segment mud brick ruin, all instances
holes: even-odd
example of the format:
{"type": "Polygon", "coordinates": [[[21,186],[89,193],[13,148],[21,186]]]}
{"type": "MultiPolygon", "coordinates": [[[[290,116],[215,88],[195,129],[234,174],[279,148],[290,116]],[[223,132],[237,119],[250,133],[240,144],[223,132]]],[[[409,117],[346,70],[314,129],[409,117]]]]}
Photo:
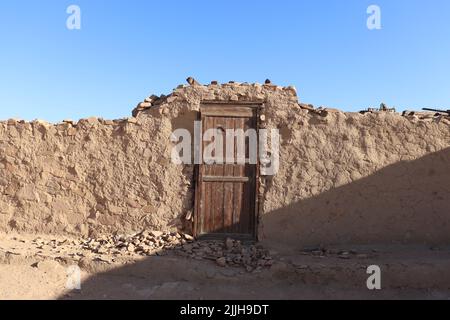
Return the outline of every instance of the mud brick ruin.
{"type": "Polygon", "coordinates": [[[404,113],[383,112],[353,113],[323,108],[319,109],[300,103],[294,87],[280,87],[269,83],[259,84],[235,83],[201,85],[191,78],[189,86],[180,86],[167,96],[149,97],[133,111],[133,117],[117,120],[92,118],[53,124],[42,121],[28,122],[12,120],[0,122],[0,232],[98,236],[103,234],[139,232],[145,229],[166,231],[181,230],[191,232],[199,213],[196,209],[196,165],[174,165],[171,160],[172,143],[169,138],[175,129],[184,128],[192,131],[205,100],[219,105],[256,106],[259,127],[280,129],[280,171],[274,176],[259,176],[255,191],[257,202],[257,235],[260,240],[295,245],[393,243],[450,243],[450,117],[431,113],[404,113]]]}

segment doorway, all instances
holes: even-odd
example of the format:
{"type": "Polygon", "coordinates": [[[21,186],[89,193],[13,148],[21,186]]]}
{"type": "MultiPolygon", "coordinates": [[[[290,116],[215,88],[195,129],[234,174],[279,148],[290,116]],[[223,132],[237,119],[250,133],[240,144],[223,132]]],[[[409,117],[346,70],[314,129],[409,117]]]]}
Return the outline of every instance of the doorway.
{"type": "Polygon", "coordinates": [[[210,140],[202,139],[202,153],[216,139],[221,139],[223,147],[222,153],[223,161],[217,161],[220,152],[214,150],[212,159],[203,159],[201,164],[197,166],[194,228],[194,232],[197,238],[216,240],[228,238],[252,241],[257,239],[259,171],[258,146],[258,111],[261,104],[243,103],[226,103],[203,103],[200,112],[202,127],[201,131],[204,138],[213,131],[216,135],[210,140]],[[229,158],[232,153],[233,161],[229,158]],[[238,134],[244,133],[244,137],[238,134]]]}

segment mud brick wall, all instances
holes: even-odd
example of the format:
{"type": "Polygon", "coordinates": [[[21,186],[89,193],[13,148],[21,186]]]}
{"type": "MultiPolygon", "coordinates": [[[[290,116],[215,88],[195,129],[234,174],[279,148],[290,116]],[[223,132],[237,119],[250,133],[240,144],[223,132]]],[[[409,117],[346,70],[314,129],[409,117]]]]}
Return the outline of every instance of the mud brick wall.
{"type": "Polygon", "coordinates": [[[157,229],[177,226],[177,218],[182,211],[183,205],[188,202],[187,189],[189,182],[185,175],[193,175],[179,167],[169,165],[167,137],[171,134],[170,120],[144,118],[115,121],[109,121],[94,118],[79,121],[76,125],[69,123],[50,125],[42,122],[20,123],[11,121],[0,124],[0,231],[12,231],[42,233],[64,233],[86,235],[99,232],[130,231],[146,227],[157,229]]]}
{"type": "Polygon", "coordinates": [[[170,136],[175,129],[184,128],[192,131],[201,100],[263,102],[267,128],[279,128],[281,136],[280,170],[276,176],[262,178],[260,191],[261,207],[260,240],[296,246],[309,245],[355,243],[405,243],[450,244],[450,122],[448,118],[431,114],[402,116],[394,113],[347,113],[329,109],[318,109],[299,103],[295,88],[267,85],[234,83],[204,86],[194,83],[190,86],[180,86],[167,96],[149,97],[134,110],[131,118],[112,121],[94,118],[51,124],[40,121],[28,122],[9,120],[0,123],[0,231],[63,234],[90,236],[105,233],[127,233],[145,229],[164,230],[189,228],[190,223],[184,219],[193,212],[194,166],[172,165],[170,136]]]}
{"type": "Polygon", "coordinates": [[[450,243],[450,128],[448,121],[410,119],[394,114],[369,114],[365,115],[337,112],[328,114],[325,118],[304,114],[299,121],[292,122],[282,129],[283,143],[281,149],[280,172],[267,185],[264,208],[265,215],[264,222],[266,236],[270,239],[290,244],[326,245],[340,243],[396,243],[437,244],[450,243]]]}

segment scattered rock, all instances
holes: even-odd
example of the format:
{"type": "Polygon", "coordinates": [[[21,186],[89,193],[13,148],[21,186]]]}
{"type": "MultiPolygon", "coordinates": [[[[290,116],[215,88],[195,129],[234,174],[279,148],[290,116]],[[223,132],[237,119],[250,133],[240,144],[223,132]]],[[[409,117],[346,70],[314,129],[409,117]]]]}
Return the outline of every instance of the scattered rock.
{"type": "Polygon", "coordinates": [[[160,231],[151,231],[150,234],[152,236],[155,238],[157,238],[161,237],[164,233],[160,231]]]}
{"type": "Polygon", "coordinates": [[[200,86],[201,84],[192,77],[188,77],[186,80],[189,85],[194,86],[200,86]]]}
{"type": "MultiPolygon", "coordinates": [[[[111,264],[121,257],[128,259],[132,256],[159,256],[174,255],[200,261],[204,260],[214,262],[218,266],[232,269],[243,268],[249,272],[260,271],[264,268],[271,268],[275,261],[271,256],[270,252],[261,245],[254,245],[244,244],[239,241],[229,238],[224,241],[196,241],[191,235],[175,232],[145,231],[130,235],[115,235],[92,237],[79,240],[56,239],[52,240],[37,238],[30,242],[37,249],[41,248],[41,253],[43,258],[49,257],[63,264],[68,264],[74,261],[82,266],[90,261],[104,262],[111,264]]],[[[32,266],[36,268],[42,267],[39,263],[32,266]]]]}
{"type": "Polygon", "coordinates": [[[186,234],[184,234],[184,238],[189,241],[193,241],[194,239],[194,237],[190,235],[186,234]]]}
{"type": "Polygon", "coordinates": [[[231,250],[232,249],[234,245],[234,241],[232,239],[228,238],[227,240],[226,238],[225,245],[225,246],[227,250],[231,250]]]}
{"type": "Polygon", "coordinates": [[[273,265],[273,260],[268,251],[261,246],[248,245],[244,245],[239,241],[231,239],[227,239],[224,241],[203,241],[182,245],[179,250],[176,250],[177,254],[199,260],[203,259],[215,261],[216,265],[223,267],[245,268],[251,272],[258,268],[269,268],[273,265]]]}
{"type": "Polygon", "coordinates": [[[227,262],[225,257],[220,257],[222,258],[218,258],[216,261],[217,265],[221,267],[225,267],[227,266],[227,262]]]}

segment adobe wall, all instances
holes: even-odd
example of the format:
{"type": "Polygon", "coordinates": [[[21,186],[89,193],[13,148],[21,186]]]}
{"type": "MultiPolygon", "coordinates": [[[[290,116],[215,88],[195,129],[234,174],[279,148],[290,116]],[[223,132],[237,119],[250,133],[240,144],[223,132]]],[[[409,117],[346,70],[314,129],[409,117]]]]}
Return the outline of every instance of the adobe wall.
{"type": "Polygon", "coordinates": [[[190,224],[184,219],[193,209],[194,167],[172,165],[170,136],[174,129],[183,128],[191,130],[202,100],[239,101],[264,101],[267,128],[279,128],[281,133],[280,170],[276,176],[261,179],[261,240],[285,243],[294,246],[347,243],[450,243],[450,122],[448,118],[430,116],[422,120],[416,116],[404,117],[398,114],[382,113],[365,114],[345,113],[334,110],[319,110],[300,104],[294,88],[268,85],[230,83],[222,85],[180,86],[169,96],[148,98],[135,109],[132,118],[112,121],[93,118],[53,125],[40,121],[30,123],[11,120],[0,123],[0,232],[60,233],[83,236],[117,232],[125,233],[149,229],[169,229],[186,228],[190,224]]]}
{"type": "Polygon", "coordinates": [[[426,120],[409,119],[396,114],[381,113],[364,115],[338,112],[328,114],[325,118],[304,112],[300,120],[287,123],[282,132],[283,137],[279,174],[267,183],[264,210],[264,234],[268,240],[293,244],[322,245],[353,243],[363,244],[380,243],[450,244],[450,130],[449,121],[430,118],[426,120]]]}
{"type": "Polygon", "coordinates": [[[168,151],[167,137],[171,133],[170,122],[159,119],[143,118],[118,121],[105,121],[93,118],[79,121],[76,125],[69,123],[51,125],[41,122],[23,123],[11,122],[0,124],[0,231],[12,231],[42,233],[65,233],[86,235],[93,232],[131,231],[146,226],[156,229],[170,226],[181,213],[188,183],[182,169],[168,165],[170,160],[165,157],[168,151]],[[175,192],[170,192],[170,186],[176,186],[175,192]]]}

